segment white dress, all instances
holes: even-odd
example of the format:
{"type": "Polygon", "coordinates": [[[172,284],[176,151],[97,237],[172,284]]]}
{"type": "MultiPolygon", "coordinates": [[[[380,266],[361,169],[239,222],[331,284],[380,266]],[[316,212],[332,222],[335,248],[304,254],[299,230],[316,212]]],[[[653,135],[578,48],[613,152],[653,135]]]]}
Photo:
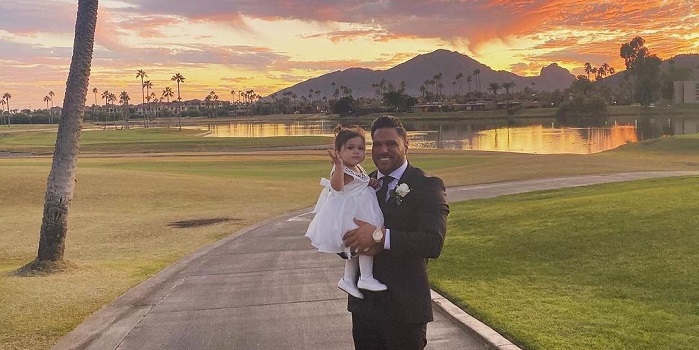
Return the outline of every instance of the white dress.
{"type": "MultiPolygon", "coordinates": [[[[378,227],[383,226],[383,216],[376,197],[375,190],[368,186],[369,177],[363,168],[359,166],[362,173],[358,174],[344,166],[344,173],[353,177],[353,181],[345,185],[342,191],[336,191],[332,188],[329,180],[322,177],[320,184],[324,187],[313,211],[316,215],[311,222],[305,235],[310,239],[313,246],[317,248],[319,252],[330,253],[350,252],[348,248],[344,246],[342,238],[346,232],[358,227],[353,221],[354,217],[378,227]]],[[[331,172],[335,170],[334,166],[331,172]]]]}

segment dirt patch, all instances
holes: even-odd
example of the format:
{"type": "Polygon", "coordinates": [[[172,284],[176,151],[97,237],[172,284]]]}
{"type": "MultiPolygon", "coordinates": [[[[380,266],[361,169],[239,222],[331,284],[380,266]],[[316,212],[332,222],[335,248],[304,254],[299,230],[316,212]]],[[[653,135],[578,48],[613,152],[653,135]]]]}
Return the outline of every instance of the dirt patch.
{"type": "Polygon", "coordinates": [[[234,222],[242,220],[237,218],[223,217],[218,218],[212,218],[194,219],[178,221],[168,224],[168,226],[178,228],[188,228],[206,226],[224,222],[234,222]]]}

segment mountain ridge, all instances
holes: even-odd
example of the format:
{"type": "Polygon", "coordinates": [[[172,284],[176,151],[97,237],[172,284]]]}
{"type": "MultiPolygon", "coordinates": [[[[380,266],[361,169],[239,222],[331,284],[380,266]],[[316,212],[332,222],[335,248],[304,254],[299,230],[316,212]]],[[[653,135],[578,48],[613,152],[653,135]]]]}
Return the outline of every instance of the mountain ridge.
{"type": "MultiPolygon", "coordinates": [[[[376,84],[384,79],[399,89],[401,80],[406,82],[406,93],[412,96],[421,96],[420,86],[427,80],[433,80],[436,74],[442,73],[442,94],[465,93],[469,91],[466,76],[472,76],[471,91],[476,91],[476,83],[477,77],[472,73],[479,68],[480,91],[487,91],[489,84],[493,82],[501,83],[508,82],[515,82],[514,89],[521,91],[524,87],[529,86],[538,90],[552,91],[558,89],[562,90],[570,86],[575,77],[571,72],[556,63],[552,63],[540,70],[540,76],[526,77],[502,70],[496,70],[468,56],[457,52],[444,49],[439,49],[432,52],[418,55],[408,60],[386,70],[374,70],[366,68],[354,67],[336,71],[312,78],[276,92],[279,96],[288,90],[300,97],[309,94],[309,89],[320,90],[322,96],[333,97],[333,83],[337,89],[342,85],[349,87],[354,98],[369,97],[377,97],[371,84],[376,84]],[[461,92],[459,92],[458,83],[454,84],[455,78],[459,73],[464,74],[461,83],[461,92]]],[[[428,88],[433,92],[436,86],[432,85],[428,88]]],[[[314,93],[313,99],[317,98],[314,93]]]]}

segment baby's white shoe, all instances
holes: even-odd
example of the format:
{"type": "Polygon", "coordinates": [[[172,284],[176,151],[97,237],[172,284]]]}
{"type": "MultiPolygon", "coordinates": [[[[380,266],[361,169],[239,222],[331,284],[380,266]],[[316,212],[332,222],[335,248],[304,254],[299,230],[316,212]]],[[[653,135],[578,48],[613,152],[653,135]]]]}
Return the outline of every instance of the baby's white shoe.
{"type": "Polygon", "coordinates": [[[374,278],[372,277],[368,278],[360,277],[357,286],[359,289],[363,289],[373,291],[383,291],[388,289],[386,285],[380,282],[374,278]]]}
{"type": "Polygon", "coordinates": [[[338,288],[355,297],[355,298],[364,299],[363,295],[359,290],[355,284],[348,281],[343,277],[343,278],[339,280],[338,284],[338,288]]]}

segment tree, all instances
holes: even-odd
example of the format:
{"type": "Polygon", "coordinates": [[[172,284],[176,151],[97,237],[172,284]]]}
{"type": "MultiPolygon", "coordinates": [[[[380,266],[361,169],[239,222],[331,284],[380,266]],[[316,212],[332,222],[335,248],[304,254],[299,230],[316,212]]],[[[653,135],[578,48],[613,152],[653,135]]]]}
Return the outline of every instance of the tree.
{"type": "Polygon", "coordinates": [[[52,166],[48,177],[37,259],[20,269],[20,274],[31,274],[36,271],[51,271],[65,267],[63,261],[66,237],[68,226],[68,211],[73,198],[81,127],[86,102],[94,43],[94,37],[97,18],[98,0],[79,0],[76,21],[72,58],[69,71],[53,157],[52,166]]]}
{"type": "Polygon", "coordinates": [[[387,92],[382,95],[384,105],[395,108],[400,111],[409,111],[410,107],[411,107],[417,103],[417,99],[413,97],[408,95],[401,91],[394,91],[396,90],[387,92]]]}
{"type": "Polygon", "coordinates": [[[105,99],[105,109],[108,105],[109,99],[111,93],[107,90],[106,90],[102,92],[101,98],[105,99]]]}
{"type": "Polygon", "coordinates": [[[55,95],[56,94],[52,91],[49,91],[48,95],[50,98],[51,104],[51,108],[53,108],[53,98],[55,95]]]}
{"type": "Polygon", "coordinates": [[[505,89],[506,94],[508,94],[509,96],[510,90],[510,89],[514,87],[516,85],[514,81],[510,81],[512,82],[505,82],[501,84],[502,88],[505,89]]]}
{"type": "Polygon", "coordinates": [[[45,103],[46,101],[47,111],[49,108],[49,102],[51,99],[48,95],[44,97],[43,100],[45,103]]]}
{"type": "Polygon", "coordinates": [[[146,73],[143,69],[139,69],[137,72],[136,77],[141,79],[142,97],[142,103],[145,104],[145,95],[144,90],[145,86],[144,83],[144,79],[148,77],[146,73]]]}
{"type": "Polygon", "coordinates": [[[489,84],[489,90],[493,92],[494,96],[494,101],[497,102],[497,93],[501,86],[499,83],[495,82],[489,84]]]}
{"type": "Polygon", "coordinates": [[[469,92],[471,92],[471,88],[472,76],[470,75],[469,74],[466,78],[467,83],[469,92]]]}
{"type": "Polygon", "coordinates": [[[458,85],[459,96],[463,94],[462,87],[462,80],[464,76],[463,73],[458,73],[455,78],[456,81],[458,85]]]}
{"type": "Polygon", "coordinates": [[[124,127],[129,130],[129,119],[128,104],[130,100],[130,98],[127,91],[122,91],[120,94],[119,98],[119,102],[122,104],[123,118],[125,122],[124,127]]]}
{"type": "Polygon", "coordinates": [[[345,116],[350,114],[353,112],[355,101],[351,96],[341,97],[333,106],[333,111],[341,116],[345,116]]]}
{"type": "MultiPolygon", "coordinates": [[[[185,77],[181,74],[179,72],[177,73],[171,77],[171,80],[177,82],[178,103],[181,104],[180,86],[180,82],[181,83],[185,81],[185,77]]],[[[178,106],[178,125],[180,132],[181,130],[181,106],[182,105],[178,106]]]]}
{"type": "Polygon", "coordinates": [[[593,83],[584,75],[577,75],[576,80],[571,83],[570,91],[574,95],[591,95],[593,87],[593,83]]]}
{"type": "Polygon", "coordinates": [[[96,87],[92,89],[92,93],[94,94],[95,105],[97,105],[97,98],[98,90],[96,87]]]}
{"type": "Polygon", "coordinates": [[[145,105],[144,107],[143,105],[144,116],[143,114],[144,124],[144,128],[148,128],[148,114],[150,111],[150,103],[153,98],[150,93],[150,89],[153,88],[153,83],[149,80],[142,82],[142,87],[145,87],[146,91],[145,95],[147,100],[148,109],[148,113],[146,113],[145,105]]]}
{"type": "Polygon", "coordinates": [[[476,91],[480,91],[481,87],[480,82],[480,76],[481,70],[479,69],[475,69],[473,73],[476,79],[475,86],[476,84],[476,91]]]}
{"type": "Polygon", "coordinates": [[[10,110],[9,101],[12,96],[11,94],[6,92],[7,93],[4,93],[2,97],[5,102],[7,109],[8,114],[7,115],[6,124],[8,127],[11,126],[11,121],[10,110]]]}
{"type": "Polygon", "coordinates": [[[649,106],[651,102],[657,100],[659,96],[660,83],[659,78],[661,60],[655,55],[651,54],[647,47],[645,47],[645,40],[639,36],[633,39],[628,43],[622,44],[620,48],[620,55],[625,61],[627,72],[635,77],[636,82],[634,92],[635,99],[643,106],[649,106]]]}
{"type": "Polygon", "coordinates": [[[592,71],[592,67],[590,63],[588,62],[586,62],[584,66],[584,69],[587,75],[588,81],[590,78],[590,74],[592,71]]]}
{"type": "Polygon", "coordinates": [[[0,125],[5,124],[5,120],[3,116],[4,114],[3,107],[6,103],[4,98],[2,99],[0,99],[0,125]]]}
{"type": "Polygon", "coordinates": [[[166,87],[163,91],[162,93],[162,97],[167,99],[168,104],[170,102],[170,98],[174,96],[174,93],[170,87],[166,87]]]}

